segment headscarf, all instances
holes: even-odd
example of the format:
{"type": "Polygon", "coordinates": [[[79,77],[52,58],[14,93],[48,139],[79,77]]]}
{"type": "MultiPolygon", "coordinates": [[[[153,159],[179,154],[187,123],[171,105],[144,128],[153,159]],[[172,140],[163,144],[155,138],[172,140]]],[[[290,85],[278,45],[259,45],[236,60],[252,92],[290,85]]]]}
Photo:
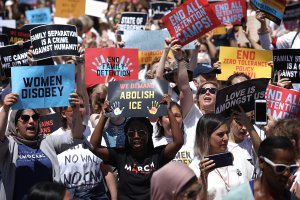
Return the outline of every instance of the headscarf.
{"type": "Polygon", "coordinates": [[[170,200],[175,199],[178,194],[183,187],[184,186],[193,178],[196,177],[195,173],[187,166],[181,163],[177,162],[170,162],[157,171],[153,173],[153,175],[151,179],[151,200],[166,200],[166,199],[170,200]]]}
{"type": "MultiPolygon", "coordinates": [[[[26,139],[17,132],[16,127],[17,121],[20,117],[23,114],[21,113],[25,110],[13,110],[10,115],[10,118],[8,123],[8,127],[6,135],[11,135],[18,144],[24,144],[28,146],[35,147],[37,147],[39,144],[40,139],[38,134],[37,132],[36,137],[31,140],[26,139]]],[[[39,113],[36,110],[32,109],[35,113],[39,113]]]]}

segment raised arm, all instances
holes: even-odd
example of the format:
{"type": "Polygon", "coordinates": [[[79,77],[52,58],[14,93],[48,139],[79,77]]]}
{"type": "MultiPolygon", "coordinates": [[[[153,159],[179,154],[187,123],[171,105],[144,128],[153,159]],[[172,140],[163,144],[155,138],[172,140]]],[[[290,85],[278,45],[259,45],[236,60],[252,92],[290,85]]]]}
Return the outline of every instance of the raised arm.
{"type": "Polygon", "coordinates": [[[71,130],[73,137],[73,138],[78,139],[82,139],[83,137],[84,127],[83,127],[81,114],[79,110],[80,106],[80,102],[79,97],[77,93],[71,93],[70,96],[69,101],[72,106],[73,113],[72,120],[71,130]]]}
{"type": "Polygon", "coordinates": [[[195,47],[196,48],[192,50],[191,56],[189,64],[190,71],[191,70],[193,71],[196,67],[197,66],[198,54],[201,44],[196,40],[194,41],[195,47]]]}
{"type": "Polygon", "coordinates": [[[168,161],[172,160],[175,156],[182,146],[184,142],[183,135],[182,131],[171,109],[170,102],[171,102],[171,98],[170,95],[164,95],[162,102],[163,103],[167,103],[168,111],[168,115],[170,123],[171,130],[173,139],[173,142],[168,144],[165,148],[164,153],[164,158],[168,161]]]}
{"type": "Polygon", "coordinates": [[[161,79],[165,79],[163,77],[164,71],[165,63],[167,59],[168,54],[170,50],[170,46],[171,40],[170,38],[166,38],[165,40],[165,44],[164,48],[163,53],[158,64],[158,66],[156,70],[156,76],[155,74],[156,79],[163,80],[161,79]]]}
{"type": "Polygon", "coordinates": [[[262,49],[261,45],[260,45],[251,37],[248,27],[247,27],[245,31],[243,29],[243,32],[253,48],[256,49],[262,49]]]}

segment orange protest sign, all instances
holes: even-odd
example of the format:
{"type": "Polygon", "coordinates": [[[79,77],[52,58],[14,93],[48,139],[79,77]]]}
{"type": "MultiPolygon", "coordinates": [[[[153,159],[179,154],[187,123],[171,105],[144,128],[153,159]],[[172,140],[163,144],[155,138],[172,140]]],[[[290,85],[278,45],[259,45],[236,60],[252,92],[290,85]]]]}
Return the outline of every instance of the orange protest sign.
{"type": "Polygon", "coordinates": [[[56,10],[55,15],[56,17],[67,18],[77,18],[85,15],[85,0],[75,0],[77,1],[71,0],[56,0],[56,10]]]}

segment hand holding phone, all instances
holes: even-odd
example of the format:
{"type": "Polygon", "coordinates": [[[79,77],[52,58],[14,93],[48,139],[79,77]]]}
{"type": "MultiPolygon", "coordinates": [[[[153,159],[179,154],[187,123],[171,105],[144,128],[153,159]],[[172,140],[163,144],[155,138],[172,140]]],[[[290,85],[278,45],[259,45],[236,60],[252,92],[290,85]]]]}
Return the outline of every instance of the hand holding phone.
{"type": "Polygon", "coordinates": [[[258,125],[267,125],[267,104],[266,100],[256,100],[255,103],[255,124],[258,125]]]}
{"type": "Polygon", "coordinates": [[[213,161],[215,164],[214,168],[219,168],[231,165],[233,165],[233,160],[234,158],[232,153],[230,152],[225,152],[227,153],[223,153],[211,155],[204,157],[207,158],[210,160],[214,160],[213,161]]]}

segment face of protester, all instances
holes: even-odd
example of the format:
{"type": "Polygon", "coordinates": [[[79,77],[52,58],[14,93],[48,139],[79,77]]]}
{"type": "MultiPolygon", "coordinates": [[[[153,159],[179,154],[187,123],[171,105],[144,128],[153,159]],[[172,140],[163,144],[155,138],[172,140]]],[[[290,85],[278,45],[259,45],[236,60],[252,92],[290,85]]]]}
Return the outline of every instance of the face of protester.
{"type": "MultiPolygon", "coordinates": [[[[230,126],[230,132],[234,138],[234,142],[236,143],[240,143],[244,140],[248,133],[248,132],[245,126],[240,123],[235,119],[233,119],[230,126]]],[[[252,121],[253,113],[251,112],[246,113],[246,114],[251,122],[252,121]]]]}
{"type": "Polygon", "coordinates": [[[205,45],[201,44],[200,46],[199,53],[201,52],[204,53],[209,53],[207,47],[205,45]]]}
{"type": "Polygon", "coordinates": [[[147,145],[148,141],[148,134],[150,134],[148,131],[147,126],[141,122],[136,120],[136,121],[131,122],[131,124],[130,124],[126,134],[128,139],[129,144],[133,150],[137,151],[141,151],[145,149],[147,145]]]}
{"type": "Polygon", "coordinates": [[[26,109],[28,110],[24,110],[21,115],[17,120],[18,120],[16,124],[16,131],[24,138],[28,140],[34,139],[38,133],[38,123],[39,115],[32,110],[30,109],[26,109]]]}
{"type": "Polygon", "coordinates": [[[214,154],[223,153],[226,151],[228,143],[229,137],[229,132],[228,125],[226,124],[222,124],[219,128],[212,133],[209,140],[209,153],[210,155],[214,154]]]}
{"type": "MultiPolygon", "coordinates": [[[[210,108],[214,108],[216,100],[216,93],[214,94],[210,93],[209,90],[205,90],[207,91],[203,94],[200,93],[199,96],[199,100],[198,98],[199,104],[201,109],[210,108]]],[[[204,84],[202,88],[216,88],[216,86],[210,83],[204,84]]]]}
{"type": "Polygon", "coordinates": [[[201,186],[197,181],[196,179],[195,181],[190,183],[184,191],[180,192],[177,196],[176,200],[196,200],[199,195],[197,194],[199,194],[201,190],[201,186]]]}
{"type": "MultiPolygon", "coordinates": [[[[284,173],[278,174],[272,166],[264,161],[261,157],[259,160],[259,166],[263,172],[263,176],[266,180],[269,187],[275,190],[280,190],[282,191],[286,186],[289,179],[289,178],[292,174],[289,173],[289,170],[285,170],[284,173]]],[[[293,152],[288,150],[277,148],[279,149],[273,149],[271,158],[268,158],[275,164],[279,164],[292,165],[296,163],[295,161],[295,157],[293,152]]]]}
{"type": "MultiPolygon", "coordinates": [[[[171,128],[169,118],[168,116],[163,116],[161,120],[161,124],[164,130],[164,132],[165,136],[169,137],[173,137],[172,136],[171,128]]],[[[179,107],[175,105],[174,104],[171,108],[171,110],[175,117],[177,122],[180,126],[182,126],[183,118],[182,119],[182,114],[179,107]]]]}

